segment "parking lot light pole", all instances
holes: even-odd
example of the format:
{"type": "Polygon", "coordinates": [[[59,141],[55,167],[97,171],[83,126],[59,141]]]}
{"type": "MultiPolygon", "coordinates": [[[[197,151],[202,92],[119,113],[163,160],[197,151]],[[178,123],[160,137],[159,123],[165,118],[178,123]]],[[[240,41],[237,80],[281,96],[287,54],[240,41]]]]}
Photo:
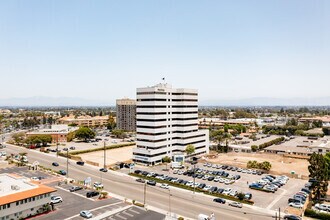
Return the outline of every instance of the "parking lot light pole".
{"type": "Polygon", "coordinates": [[[106,169],[106,141],[104,141],[104,169],[106,169]]]}
{"type": "Polygon", "coordinates": [[[67,178],[69,178],[69,165],[68,167],[69,161],[69,147],[67,150],[67,178]]]}
{"type": "Polygon", "coordinates": [[[169,190],[169,215],[171,218],[171,196],[170,187],[169,190]]]}
{"type": "Polygon", "coordinates": [[[192,162],[190,163],[193,164],[193,168],[194,166],[193,171],[193,194],[195,194],[195,187],[196,189],[195,183],[195,179],[196,175],[195,177],[196,170],[197,158],[193,158],[192,162]]]}
{"type": "Polygon", "coordinates": [[[145,181],[144,188],[144,200],[143,204],[145,208],[146,200],[146,188],[147,184],[145,181]]]}

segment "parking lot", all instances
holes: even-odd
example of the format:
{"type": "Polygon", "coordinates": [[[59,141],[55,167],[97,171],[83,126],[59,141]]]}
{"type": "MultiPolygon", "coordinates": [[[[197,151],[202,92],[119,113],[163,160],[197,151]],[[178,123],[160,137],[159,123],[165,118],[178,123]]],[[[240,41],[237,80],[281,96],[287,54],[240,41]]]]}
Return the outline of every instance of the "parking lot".
{"type": "Polygon", "coordinates": [[[103,218],[103,220],[147,220],[163,220],[165,217],[165,215],[152,211],[137,207],[133,206],[130,206],[130,207],[124,210],[110,216],[106,218],[103,218]]]}
{"type": "MultiPolygon", "coordinates": [[[[291,197],[302,188],[303,188],[306,182],[303,180],[290,178],[286,184],[273,193],[265,192],[249,188],[250,184],[257,181],[266,176],[266,174],[258,175],[246,171],[248,170],[238,172],[238,170],[226,170],[218,168],[207,167],[200,163],[195,166],[207,172],[212,171],[217,171],[215,172],[223,171],[229,174],[227,178],[225,177],[220,177],[225,181],[228,177],[236,175],[240,175],[240,178],[231,184],[222,182],[215,182],[214,179],[210,180],[196,177],[195,180],[196,183],[203,183],[206,185],[214,186],[218,188],[225,189],[229,188],[238,192],[248,193],[252,193],[252,200],[254,201],[254,205],[259,207],[268,209],[273,210],[280,208],[285,209],[288,204],[288,199],[291,197]]],[[[162,174],[187,181],[193,181],[193,177],[191,176],[181,174],[174,170],[164,171],[163,170],[165,167],[163,164],[162,166],[148,167],[142,167],[136,166],[134,170],[142,170],[155,173],[162,174]]],[[[212,176],[212,174],[204,174],[204,176],[207,175],[212,176]]],[[[126,172],[129,169],[125,169],[126,172]]],[[[203,171],[201,174],[205,173],[203,171]]],[[[181,171],[185,171],[185,169],[181,171]]]]}
{"type": "Polygon", "coordinates": [[[119,199],[110,196],[105,199],[99,199],[98,195],[87,199],[86,193],[94,190],[84,188],[74,192],[70,192],[69,189],[74,185],[61,183],[63,184],[58,185],[60,177],[62,181],[62,177],[53,176],[38,170],[36,171],[30,170],[26,167],[13,167],[15,166],[2,169],[0,169],[0,173],[13,173],[30,179],[32,177],[38,177],[42,178],[39,182],[54,188],[58,190],[50,196],[58,196],[62,198],[62,202],[54,204],[54,210],[47,214],[36,217],[34,219],[49,219],[56,220],[73,219],[86,219],[80,216],[80,211],[89,210],[93,215],[93,217],[109,212],[109,216],[102,218],[105,219],[123,220],[126,219],[148,219],[153,220],[164,219],[164,215],[156,212],[146,210],[130,205],[119,199]]]}

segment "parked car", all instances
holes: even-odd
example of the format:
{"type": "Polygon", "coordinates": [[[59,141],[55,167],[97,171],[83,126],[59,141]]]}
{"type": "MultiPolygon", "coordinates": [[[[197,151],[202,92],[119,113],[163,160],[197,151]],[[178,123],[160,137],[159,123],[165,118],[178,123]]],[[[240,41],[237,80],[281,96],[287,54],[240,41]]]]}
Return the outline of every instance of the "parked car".
{"type": "Polygon", "coordinates": [[[60,165],[56,162],[53,162],[52,165],[54,166],[58,166],[60,165]]]}
{"type": "Polygon", "coordinates": [[[300,220],[302,219],[298,216],[294,215],[285,215],[284,218],[284,220],[300,220]]]}
{"type": "Polygon", "coordinates": [[[70,150],[75,150],[75,148],[76,147],[72,146],[71,145],[70,150]]]}
{"type": "Polygon", "coordinates": [[[80,212],[80,216],[84,217],[85,218],[92,218],[93,216],[91,212],[87,210],[84,210],[80,212]]]}
{"type": "Polygon", "coordinates": [[[78,191],[84,189],[82,187],[78,186],[73,186],[68,190],[71,192],[73,192],[78,191]]]}
{"type": "Polygon", "coordinates": [[[155,186],[156,185],[156,181],[152,180],[148,180],[147,183],[149,185],[155,186]]]}
{"type": "Polygon", "coordinates": [[[89,198],[96,196],[100,195],[99,194],[99,192],[97,191],[90,191],[86,193],[86,197],[89,198]]]}
{"type": "Polygon", "coordinates": [[[234,207],[241,208],[243,207],[241,203],[237,202],[233,202],[229,203],[229,205],[234,207]]]}
{"type": "Polygon", "coordinates": [[[103,188],[104,187],[103,184],[99,182],[96,182],[92,185],[96,188],[103,188]]]}
{"type": "Polygon", "coordinates": [[[302,208],[303,206],[304,205],[299,202],[295,202],[293,203],[294,202],[290,203],[289,202],[289,206],[296,208],[302,208]]]}
{"type": "Polygon", "coordinates": [[[252,194],[250,193],[245,193],[244,199],[249,200],[252,198],[252,194]]]}
{"type": "Polygon", "coordinates": [[[51,202],[49,203],[54,204],[55,204],[63,202],[62,198],[59,196],[51,196],[51,202]]]}

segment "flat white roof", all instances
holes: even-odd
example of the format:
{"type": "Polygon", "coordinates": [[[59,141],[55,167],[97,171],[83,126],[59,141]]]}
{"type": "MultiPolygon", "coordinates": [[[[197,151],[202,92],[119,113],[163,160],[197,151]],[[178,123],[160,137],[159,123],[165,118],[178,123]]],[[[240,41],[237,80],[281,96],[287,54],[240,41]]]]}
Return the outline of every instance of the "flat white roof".
{"type": "Polygon", "coordinates": [[[29,181],[28,179],[21,177],[15,177],[11,175],[4,173],[6,174],[0,174],[0,197],[20,192],[37,188],[38,186],[30,182],[29,181]]]}

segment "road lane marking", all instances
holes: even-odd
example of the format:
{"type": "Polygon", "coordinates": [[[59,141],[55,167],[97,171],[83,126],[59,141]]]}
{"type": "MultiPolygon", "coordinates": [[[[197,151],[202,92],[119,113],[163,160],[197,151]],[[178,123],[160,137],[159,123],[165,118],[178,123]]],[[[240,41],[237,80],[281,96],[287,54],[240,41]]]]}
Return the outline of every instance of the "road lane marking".
{"type": "Polygon", "coordinates": [[[135,210],[132,209],[134,208],[131,208],[128,210],[136,214],[140,214],[141,213],[135,210]]]}
{"type": "Polygon", "coordinates": [[[120,215],[122,213],[116,213],[118,214],[114,215],[124,220],[126,220],[128,219],[120,215]]]}
{"type": "Polygon", "coordinates": [[[131,217],[135,216],[127,212],[127,210],[123,211],[122,213],[131,217]]]}

